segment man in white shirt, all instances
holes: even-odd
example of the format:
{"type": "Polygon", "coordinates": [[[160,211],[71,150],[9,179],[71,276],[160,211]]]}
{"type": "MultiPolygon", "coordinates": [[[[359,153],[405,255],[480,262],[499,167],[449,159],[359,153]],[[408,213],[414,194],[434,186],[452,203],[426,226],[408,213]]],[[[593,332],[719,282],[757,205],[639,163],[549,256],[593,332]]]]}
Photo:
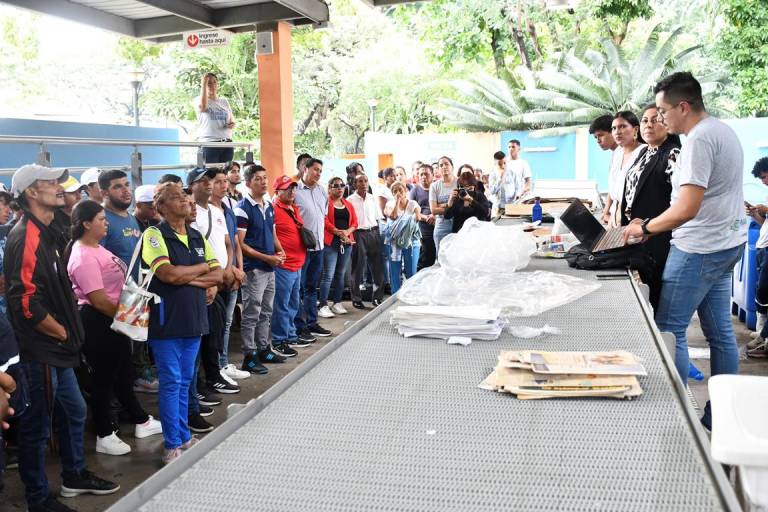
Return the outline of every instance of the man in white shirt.
{"type": "Polygon", "coordinates": [[[374,283],[374,288],[372,304],[375,307],[382,303],[383,297],[383,259],[382,255],[383,245],[379,230],[379,221],[383,216],[377,200],[368,191],[368,179],[366,175],[362,174],[355,177],[356,191],[347,198],[354,208],[358,221],[358,227],[355,232],[355,242],[352,266],[352,280],[351,293],[353,306],[358,309],[365,309],[360,291],[360,287],[368,267],[370,267],[374,283]]]}
{"type": "MultiPolygon", "coordinates": [[[[766,324],[768,308],[768,207],[762,204],[753,206],[745,202],[747,215],[753,218],[761,227],[759,236],[755,245],[758,276],[755,301],[757,306],[757,319],[756,332],[752,335],[754,339],[748,343],[748,357],[763,358],[768,357],[768,328],[766,324]]],[[[763,157],[756,162],[751,174],[765,185],[768,185],[768,157],[763,157]]]]}
{"type": "Polygon", "coordinates": [[[531,177],[532,175],[530,167],[527,161],[520,158],[521,144],[519,140],[513,139],[508,142],[509,156],[507,163],[507,172],[511,172],[515,177],[515,192],[513,200],[518,201],[531,192],[531,177]]]}

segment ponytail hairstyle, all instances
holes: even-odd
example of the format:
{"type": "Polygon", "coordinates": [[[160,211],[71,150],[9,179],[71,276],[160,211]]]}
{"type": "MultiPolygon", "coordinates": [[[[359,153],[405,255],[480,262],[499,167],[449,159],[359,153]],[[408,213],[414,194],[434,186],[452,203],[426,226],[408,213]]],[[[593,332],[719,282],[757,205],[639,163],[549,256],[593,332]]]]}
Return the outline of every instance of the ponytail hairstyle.
{"type": "Polygon", "coordinates": [[[71,238],[66,247],[64,253],[64,261],[65,265],[68,263],[73,244],[85,235],[85,228],[84,224],[87,222],[92,222],[96,216],[104,209],[102,205],[95,201],[91,200],[85,200],[78,203],[73,210],[71,218],[71,238]]]}

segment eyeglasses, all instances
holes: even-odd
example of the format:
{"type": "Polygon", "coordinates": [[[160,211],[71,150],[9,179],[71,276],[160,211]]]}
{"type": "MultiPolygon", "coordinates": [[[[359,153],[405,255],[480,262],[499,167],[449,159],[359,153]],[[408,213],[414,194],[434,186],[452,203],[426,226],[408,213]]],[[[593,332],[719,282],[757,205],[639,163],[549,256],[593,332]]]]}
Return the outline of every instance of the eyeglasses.
{"type": "Polygon", "coordinates": [[[688,103],[688,102],[684,100],[679,102],[667,110],[660,107],[657,107],[657,112],[659,117],[663,119],[665,118],[668,112],[675,109],[683,103],[688,103]]]}
{"type": "Polygon", "coordinates": [[[336,189],[341,189],[345,187],[346,186],[342,183],[337,183],[330,185],[329,188],[336,189]]]}

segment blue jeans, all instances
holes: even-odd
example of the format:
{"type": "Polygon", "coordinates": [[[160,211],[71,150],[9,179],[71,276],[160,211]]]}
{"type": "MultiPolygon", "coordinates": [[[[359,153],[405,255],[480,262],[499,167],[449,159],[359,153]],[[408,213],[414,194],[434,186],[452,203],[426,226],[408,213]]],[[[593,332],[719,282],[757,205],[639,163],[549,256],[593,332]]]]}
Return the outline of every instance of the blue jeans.
{"type": "Polygon", "coordinates": [[[698,311],[703,332],[710,346],[712,375],[738,373],[738,349],[732,326],[730,312],[731,277],[733,268],[742,256],[743,244],[733,248],[709,254],[699,254],[687,253],[672,245],[665,267],[659,309],[655,316],[659,330],[674,333],[676,341],[675,365],[683,383],[687,382],[689,366],[686,330],[694,312],[698,311]]]}
{"type": "Polygon", "coordinates": [[[87,412],[85,403],[72,368],[59,368],[35,362],[22,362],[21,364],[27,378],[30,402],[26,412],[18,420],[19,472],[26,489],[26,499],[29,506],[37,505],[45,501],[49,494],[48,482],[45,471],[45,459],[50,435],[51,411],[55,412],[55,416],[59,440],[59,453],[62,464],[62,474],[77,474],[86,468],[83,449],[84,435],[84,426],[87,412]]]}
{"type": "Polygon", "coordinates": [[[297,338],[297,329],[294,320],[300,307],[300,292],[301,270],[293,272],[277,267],[275,271],[275,293],[272,316],[272,345],[278,345],[297,338]]]}
{"type": "MultiPolygon", "coordinates": [[[[390,274],[391,245],[384,241],[382,248],[382,267],[384,271],[384,284],[390,284],[391,289],[392,282],[390,274]]],[[[393,291],[390,293],[394,293],[393,291]]]]}
{"type": "Polygon", "coordinates": [[[417,265],[419,258],[420,250],[420,246],[416,245],[406,249],[401,249],[402,261],[389,261],[391,281],[391,291],[393,295],[401,288],[401,267],[404,267],[404,271],[406,279],[411,278],[416,272],[417,265]]]}
{"type": "Polygon", "coordinates": [[[224,368],[229,363],[228,358],[228,351],[231,327],[233,320],[234,312],[237,302],[238,290],[233,290],[228,293],[229,296],[226,305],[226,311],[225,326],[223,334],[223,339],[222,352],[220,353],[219,362],[221,368],[224,368]]]}
{"type": "Polygon", "coordinates": [[[433,235],[435,246],[436,260],[439,261],[439,253],[440,243],[444,237],[452,232],[453,223],[453,219],[445,219],[439,216],[436,220],[433,235]]]}
{"type": "Polygon", "coordinates": [[[158,400],[165,447],[167,449],[177,448],[189,440],[191,436],[188,424],[188,404],[190,388],[193,381],[193,376],[200,344],[200,337],[188,337],[171,339],[150,339],[149,343],[153,353],[158,374],[159,384],[158,400]]]}
{"type": "Polygon", "coordinates": [[[351,260],[352,246],[342,244],[338,247],[328,246],[324,247],[323,252],[324,263],[320,286],[319,302],[322,307],[327,304],[328,299],[331,287],[333,285],[334,294],[332,298],[332,302],[337,303],[341,302],[343,292],[345,285],[345,276],[351,260]],[[344,252],[339,252],[343,249],[344,252]]]}
{"type": "Polygon", "coordinates": [[[307,251],[305,262],[301,272],[301,283],[300,283],[302,302],[295,317],[295,327],[298,332],[317,325],[317,307],[318,295],[323,267],[323,250],[318,251],[307,251]]]}

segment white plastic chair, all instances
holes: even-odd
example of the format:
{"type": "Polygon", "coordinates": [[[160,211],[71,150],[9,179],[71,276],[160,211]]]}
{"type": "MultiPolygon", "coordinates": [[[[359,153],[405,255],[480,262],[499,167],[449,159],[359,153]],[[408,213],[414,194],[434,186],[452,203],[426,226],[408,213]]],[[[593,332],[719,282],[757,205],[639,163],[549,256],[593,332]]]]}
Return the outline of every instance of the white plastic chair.
{"type": "Polygon", "coordinates": [[[768,510],[768,377],[736,375],[718,375],[711,378],[708,385],[712,411],[712,420],[711,451],[714,459],[724,464],[738,466],[740,473],[743,493],[753,510],[768,510]]]}

